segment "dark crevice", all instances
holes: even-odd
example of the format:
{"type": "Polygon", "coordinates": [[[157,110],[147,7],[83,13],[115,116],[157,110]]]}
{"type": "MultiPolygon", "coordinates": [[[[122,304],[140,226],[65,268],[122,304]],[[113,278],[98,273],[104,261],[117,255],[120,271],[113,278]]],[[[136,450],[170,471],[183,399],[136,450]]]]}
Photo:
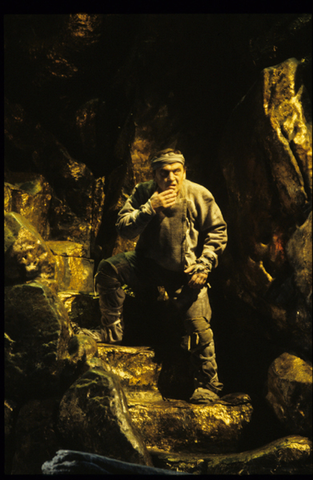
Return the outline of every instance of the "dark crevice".
{"type": "Polygon", "coordinates": [[[310,173],[308,170],[308,164],[306,169],[302,159],[300,157],[297,151],[297,147],[295,144],[293,140],[291,140],[290,143],[290,147],[299,167],[302,177],[304,185],[304,188],[307,195],[308,201],[307,203],[312,203],[312,194],[310,186],[310,173]]]}

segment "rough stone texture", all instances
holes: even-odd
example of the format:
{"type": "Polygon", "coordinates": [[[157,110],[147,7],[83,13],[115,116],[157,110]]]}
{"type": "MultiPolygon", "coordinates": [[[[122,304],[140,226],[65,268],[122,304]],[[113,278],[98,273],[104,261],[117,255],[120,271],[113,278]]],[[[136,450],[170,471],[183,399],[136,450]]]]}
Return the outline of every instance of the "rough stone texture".
{"type": "Polygon", "coordinates": [[[77,258],[87,257],[87,252],[82,244],[68,241],[59,241],[49,240],[45,242],[49,247],[54,255],[58,256],[71,257],[79,257],[77,258]]]}
{"type": "Polygon", "coordinates": [[[85,361],[93,358],[98,355],[98,349],[96,341],[92,338],[88,336],[80,334],[81,335],[76,335],[72,336],[69,342],[68,349],[69,353],[71,356],[71,361],[75,364],[81,361],[85,361]]]}
{"type": "MultiPolygon", "coordinates": [[[[99,355],[121,379],[124,389],[133,388],[137,390],[150,389],[158,389],[163,397],[188,400],[193,392],[193,378],[190,368],[190,354],[179,346],[180,338],[176,331],[172,332],[170,328],[170,322],[162,309],[158,310],[154,305],[154,311],[144,310],[140,312],[135,307],[133,312],[130,308],[135,305],[130,301],[125,309],[125,340],[129,340],[125,346],[98,345],[99,355]],[[143,318],[139,321],[140,313],[143,318]],[[151,344],[153,348],[145,346],[151,344]],[[137,345],[135,347],[129,345],[137,345]]],[[[162,306],[164,302],[156,302],[162,306]]]]}
{"type": "Polygon", "coordinates": [[[290,434],[312,435],[312,365],[297,357],[288,353],[284,353],[271,364],[268,373],[268,382],[266,399],[277,416],[290,434]]]}
{"type": "Polygon", "coordinates": [[[161,367],[156,361],[153,349],[146,347],[135,347],[113,346],[100,344],[98,348],[99,357],[107,363],[110,367],[112,372],[120,378],[122,386],[141,390],[145,390],[149,389],[156,390],[161,367]]]}
{"type": "MultiPolygon", "coordinates": [[[[73,241],[82,244],[89,258],[94,251],[95,245],[95,239],[101,224],[101,219],[104,202],[104,178],[94,179],[92,174],[82,162],[77,162],[71,159],[60,159],[62,180],[57,183],[59,191],[58,194],[61,200],[55,196],[52,200],[51,227],[51,239],[66,241],[73,241]],[[65,169],[63,169],[63,163],[68,162],[65,169]]],[[[55,166],[57,172],[60,167],[57,163],[55,166]]]]}
{"type": "Polygon", "coordinates": [[[8,400],[4,400],[4,418],[5,422],[4,429],[5,437],[7,440],[11,436],[13,429],[13,412],[16,406],[16,403],[8,400]]]}
{"type": "Polygon", "coordinates": [[[100,368],[94,368],[89,370],[74,383],[65,394],[60,404],[58,428],[71,448],[92,453],[102,454],[125,461],[152,466],[150,458],[139,433],[133,427],[129,414],[125,397],[118,378],[100,368]]]}
{"type": "MultiPolygon", "coordinates": [[[[259,412],[259,403],[269,364],[284,351],[299,350],[305,359],[311,347],[311,336],[307,312],[310,299],[308,259],[303,254],[309,247],[310,171],[308,160],[309,111],[302,83],[312,92],[311,57],[311,14],[213,15],[133,15],[99,15],[81,14],[59,15],[5,15],[4,52],[5,56],[5,211],[23,212],[44,239],[80,243],[85,253],[81,257],[99,259],[124,250],[132,250],[136,244],[116,237],[114,226],[117,213],[136,182],[146,180],[150,174],[147,159],[152,150],[173,146],[183,150],[188,163],[188,178],[208,187],[215,196],[230,227],[230,242],[212,281],[211,298],[219,369],[227,391],[252,392],[253,407],[267,430],[272,426],[269,409],[259,412]],[[233,190],[232,179],[228,177],[229,199],[218,153],[219,144],[228,145],[221,136],[232,109],[246,95],[236,111],[243,110],[226,132],[230,152],[237,155],[229,161],[240,173],[233,190]],[[246,218],[238,220],[231,208],[238,207],[246,218]],[[261,235],[255,241],[251,231],[261,235]]],[[[124,377],[135,382],[134,391],[126,391],[128,399],[160,401],[160,393],[171,398],[187,398],[187,390],[178,395],[179,386],[186,374],[184,359],[173,354],[162,358],[162,369],[158,381],[160,392],[143,390],[134,380],[136,369],[129,366],[124,377]]],[[[95,355],[95,343],[78,334],[71,340],[60,382],[56,385],[63,393],[88,369],[96,367],[106,372],[111,367],[95,355]]],[[[14,373],[19,408],[27,400],[33,377],[24,382],[24,359],[32,361],[6,333],[5,340],[9,374],[14,373]]],[[[63,292],[69,313],[85,326],[91,326],[96,299],[63,292]]],[[[150,345],[142,334],[132,300],[124,310],[131,320],[127,345],[150,345]]],[[[153,341],[155,332],[150,326],[155,318],[154,305],[147,317],[141,312],[153,341]]],[[[302,468],[286,455],[294,474],[302,468]]],[[[252,430],[250,439],[258,438],[258,431],[252,430]]],[[[9,470],[15,448],[13,444],[8,466],[9,470]]],[[[261,461],[263,468],[268,461],[266,454],[261,461]]],[[[9,420],[14,428],[14,410],[9,420]]],[[[23,310],[17,299],[17,313],[23,310]]],[[[26,336],[28,352],[32,351],[26,336]]]]}
{"type": "MultiPolygon", "coordinates": [[[[132,422],[141,433],[147,446],[167,449],[172,451],[191,450],[195,444],[197,451],[203,449],[207,452],[218,452],[233,451],[237,449],[246,427],[250,422],[252,411],[251,399],[247,395],[241,394],[225,396],[218,403],[211,406],[198,406],[192,405],[182,400],[168,398],[164,399],[161,392],[169,390],[167,386],[172,380],[173,375],[176,379],[184,374],[177,375],[178,370],[175,364],[169,369],[164,356],[159,355],[158,362],[154,350],[146,347],[111,346],[98,343],[98,356],[105,363],[108,370],[118,376],[123,387],[127,401],[132,422]],[[162,373],[163,365],[161,359],[165,359],[165,372],[162,373]],[[162,387],[159,391],[160,377],[162,377],[162,387]]],[[[187,366],[183,365],[185,376],[187,376],[187,366]]],[[[176,386],[176,395],[180,391],[176,386]]],[[[178,357],[178,362],[182,359],[178,357]]]]}
{"type": "Polygon", "coordinates": [[[41,466],[46,459],[55,454],[59,446],[59,441],[57,432],[55,426],[55,417],[59,402],[59,398],[53,398],[31,400],[20,409],[17,420],[15,432],[15,441],[16,447],[11,474],[28,474],[32,475],[41,474],[41,466]]]}
{"type": "Polygon", "coordinates": [[[93,294],[86,294],[75,292],[68,291],[64,292],[59,292],[59,297],[63,304],[67,312],[74,330],[76,325],[81,328],[97,328],[100,324],[100,320],[101,316],[99,308],[99,298],[93,294]]]}
{"type": "Polygon", "coordinates": [[[71,337],[69,344],[69,357],[64,362],[64,367],[61,373],[61,377],[60,382],[62,394],[65,394],[74,383],[83,375],[91,369],[99,369],[104,372],[110,373],[110,367],[97,356],[97,345],[94,339],[84,335],[78,334],[71,337]]]}
{"type": "Polygon", "coordinates": [[[30,224],[28,220],[16,212],[5,213],[5,232],[4,239],[5,261],[5,273],[6,281],[10,283],[21,283],[38,278],[52,285],[56,275],[56,268],[54,258],[51,251],[33,225],[30,224]]]}
{"type": "Polygon", "coordinates": [[[160,468],[177,469],[185,473],[203,475],[254,475],[266,474],[271,475],[312,474],[313,470],[312,465],[312,441],[307,438],[299,436],[288,436],[283,438],[276,440],[260,448],[235,454],[229,454],[225,455],[221,454],[210,455],[202,454],[179,454],[154,451],[150,451],[152,457],[155,465],[160,468]]]}
{"type": "Polygon", "coordinates": [[[87,253],[83,245],[78,243],[66,241],[46,241],[47,244],[53,253],[57,267],[57,271],[56,280],[59,286],[59,292],[64,291],[76,291],[82,293],[89,293],[94,291],[94,259],[87,258],[87,253]]]}
{"type": "Polygon", "coordinates": [[[57,273],[56,277],[59,287],[59,291],[74,291],[84,293],[91,293],[94,289],[94,261],[90,259],[72,256],[54,255],[57,268],[57,273]]]}
{"type": "Polygon", "coordinates": [[[5,287],[5,376],[6,397],[20,401],[35,395],[50,394],[59,389],[59,379],[58,374],[62,368],[62,361],[68,356],[67,347],[71,331],[67,314],[62,304],[48,287],[38,282],[34,282],[26,284],[5,287]]]}
{"type": "MultiPolygon", "coordinates": [[[[286,246],[286,252],[288,259],[294,270],[294,282],[304,301],[304,305],[302,306],[301,311],[305,311],[307,309],[312,310],[312,213],[311,211],[307,219],[301,226],[297,226],[296,230],[290,238],[286,246]]],[[[301,316],[305,316],[302,312],[301,316]]]]}
{"type": "Polygon", "coordinates": [[[226,215],[229,225],[229,234],[235,238],[228,251],[228,270],[230,274],[227,285],[228,291],[266,317],[270,318],[271,324],[282,337],[286,337],[295,347],[308,354],[311,350],[311,313],[303,300],[303,289],[299,282],[299,277],[307,279],[309,283],[305,288],[307,298],[312,287],[311,275],[312,259],[308,251],[311,235],[311,219],[308,215],[312,198],[312,142],[307,94],[301,80],[302,63],[292,58],[280,64],[264,69],[260,78],[237,106],[230,118],[224,135],[220,154],[229,197],[229,208],[226,215]],[[298,248],[296,255],[288,254],[288,243],[294,234],[305,249],[298,248]]]}
{"type": "Polygon", "coordinates": [[[249,396],[245,394],[233,394],[220,399],[212,405],[193,405],[181,400],[161,401],[151,401],[141,397],[134,400],[129,399],[128,406],[133,423],[140,432],[147,446],[151,448],[159,448],[169,451],[179,452],[204,451],[208,453],[216,453],[236,451],[239,442],[246,426],[249,424],[253,410],[249,396]]]}
{"type": "Polygon", "coordinates": [[[6,399],[4,401],[4,474],[11,474],[12,464],[12,456],[11,452],[14,451],[15,441],[15,421],[17,406],[16,402],[6,399]]]}
{"type": "MultiPolygon", "coordinates": [[[[32,152],[32,158],[36,168],[40,170],[45,180],[48,184],[46,188],[49,192],[49,222],[50,228],[45,233],[52,239],[69,241],[73,240],[82,244],[90,258],[90,252],[94,250],[94,242],[100,227],[104,201],[104,177],[95,178],[87,166],[82,162],[77,161],[72,158],[65,147],[50,133],[28,115],[20,104],[12,104],[6,99],[5,108],[5,131],[8,139],[19,150],[32,152]]],[[[14,207],[21,208],[25,202],[30,202],[29,193],[22,195],[22,200],[14,198],[18,195],[9,196],[6,202],[7,208],[14,207]]],[[[22,174],[8,171],[6,173],[7,181],[18,181],[22,174]]],[[[40,198],[44,211],[48,209],[47,195],[40,198]]],[[[42,230],[43,226],[39,224],[37,229],[42,230]]],[[[33,219],[40,219],[33,214],[33,219]]],[[[26,185],[26,189],[33,188],[26,185]]],[[[35,200],[30,200],[36,204],[35,200]]]]}
{"type": "Polygon", "coordinates": [[[22,172],[24,173],[11,173],[6,175],[5,190],[4,210],[8,213],[12,211],[18,213],[27,219],[33,225],[44,240],[48,239],[50,234],[49,211],[52,195],[52,190],[50,186],[43,176],[33,173],[22,172]]]}

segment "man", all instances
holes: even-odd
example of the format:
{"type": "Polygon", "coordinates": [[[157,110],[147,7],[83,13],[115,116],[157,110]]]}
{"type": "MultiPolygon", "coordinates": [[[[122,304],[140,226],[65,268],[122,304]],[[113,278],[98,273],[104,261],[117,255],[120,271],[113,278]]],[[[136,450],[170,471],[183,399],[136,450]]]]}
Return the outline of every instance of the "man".
{"type": "Polygon", "coordinates": [[[211,310],[207,292],[209,272],[218,265],[218,258],[225,249],[227,241],[227,227],[220,210],[210,192],[202,186],[187,180],[184,156],[177,150],[165,149],[152,157],[153,180],[136,185],[134,191],[118,214],[116,226],[121,236],[132,239],[140,235],[135,251],[123,253],[101,261],[94,281],[98,292],[101,314],[101,340],[106,343],[120,343],[123,335],[123,303],[126,295],[122,287],[125,283],[136,292],[163,285],[180,315],[185,329],[182,346],[190,352],[194,378],[194,392],[189,401],[196,403],[212,402],[218,399],[218,394],[223,387],[218,378],[213,333],[210,327],[211,310]]]}

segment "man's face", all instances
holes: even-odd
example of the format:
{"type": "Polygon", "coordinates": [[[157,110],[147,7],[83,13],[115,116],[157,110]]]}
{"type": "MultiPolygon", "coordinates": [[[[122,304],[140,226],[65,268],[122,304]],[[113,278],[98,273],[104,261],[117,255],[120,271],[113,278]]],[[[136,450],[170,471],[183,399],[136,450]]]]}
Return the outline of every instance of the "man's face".
{"type": "Polygon", "coordinates": [[[159,192],[164,191],[168,189],[172,189],[177,195],[180,190],[183,182],[186,177],[186,171],[183,165],[179,161],[174,163],[165,165],[160,168],[156,169],[154,173],[154,179],[157,183],[159,192]]]}

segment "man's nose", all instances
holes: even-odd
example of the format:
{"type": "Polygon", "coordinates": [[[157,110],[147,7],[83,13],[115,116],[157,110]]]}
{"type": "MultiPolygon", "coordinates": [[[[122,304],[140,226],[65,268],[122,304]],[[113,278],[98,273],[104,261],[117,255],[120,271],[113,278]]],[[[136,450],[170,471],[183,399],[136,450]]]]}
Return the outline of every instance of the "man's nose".
{"type": "Polygon", "coordinates": [[[175,180],[175,177],[173,172],[169,172],[168,178],[171,182],[175,180]]]}

